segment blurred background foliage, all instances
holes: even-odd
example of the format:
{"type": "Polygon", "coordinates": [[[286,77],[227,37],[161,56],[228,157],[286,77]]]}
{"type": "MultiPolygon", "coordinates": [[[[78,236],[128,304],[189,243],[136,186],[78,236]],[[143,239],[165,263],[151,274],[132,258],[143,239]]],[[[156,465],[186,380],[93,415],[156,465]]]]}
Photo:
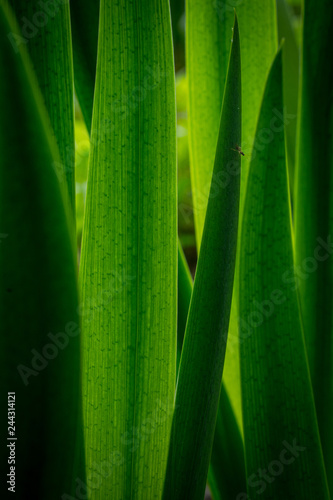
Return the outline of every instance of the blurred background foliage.
{"type": "MultiPolygon", "coordinates": [[[[180,240],[193,275],[197,259],[194,228],[189,159],[187,113],[187,86],[185,66],[185,0],[170,0],[172,17],[172,23],[176,77],[177,119],[177,147],[178,175],[178,229],[180,240]]],[[[89,137],[77,99],[75,105],[75,128],[76,166],[76,200],[77,222],[77,235],[78,246],[80,250],[83,223],[89,153],[89,137]]],[[[288,0],[296,39],[299,45],[300,40],[301,18],[301,10],[302,0],[288,0]]],[[[297,73],[299,68],[294,68],[297,73]]],[[[231,6],[233,1],[229,0],[231,6]]]]}

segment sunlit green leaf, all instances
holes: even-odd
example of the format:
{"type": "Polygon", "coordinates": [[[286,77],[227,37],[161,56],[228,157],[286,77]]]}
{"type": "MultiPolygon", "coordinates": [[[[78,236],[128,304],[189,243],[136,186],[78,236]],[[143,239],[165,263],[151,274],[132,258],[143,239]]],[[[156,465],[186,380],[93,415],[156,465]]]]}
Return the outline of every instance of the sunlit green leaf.
{"type": "Polygon", "coordinates": [[[91,499],[120,498],[158,498],[162,492],[173,406],[176,368],[177,255],[176,206],[176,131],[174,78],[169,7],[167,0],[144,3],[116,3],[110,0],[102,0],[101,7],[96,84],[91,139],[91,148],[81,267],[82,308],[84,313],[83,377],[83,397],[88,479],[94,474],[95,464],[106,463],[109,473],[91,493],[91,499]]]}

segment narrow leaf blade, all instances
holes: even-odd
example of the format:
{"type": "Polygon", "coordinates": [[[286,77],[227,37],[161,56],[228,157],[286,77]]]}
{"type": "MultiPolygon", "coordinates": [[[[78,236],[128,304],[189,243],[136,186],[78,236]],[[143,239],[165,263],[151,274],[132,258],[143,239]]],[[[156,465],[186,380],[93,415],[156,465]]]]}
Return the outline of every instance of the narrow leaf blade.
{"type": "Polygon", "coordinates": [[[225,338],[228,328],[236,251],[240,181],[240,155],[232,150],[233,145],[240,143],[241,133],[241,94],[239,37],[237,19],[235,19],[234,36],[231,53],[214,170],[214,179],[221,184],[216,190],[212,189],[208,207],[202,245],[198,263],[183,347],[178,377],[172,435],[171,439],[164,493],[166,499],[196,498],[201,499],[204,493],[214,435],[226,345],[225,338]],[[239,174],[231,176],[229,184],[222,190],[221,179],[229,167],[235,169],[239,174]]]}
{"type": "MultiPolygon", "coordinates": [[[[238,424],[226,390],[223,384],[222,384],[216,425],[209,472],[208,475],[208,481],[214,500],[226,500],[229,498],[235,498],[240,490],[245,488],[245,467],[243,443],[238,424]]],[[[186,322],[191,299],[192,289],[192,280],[188,266],[180,244],[179,245],[178,276],[178,327],[177,350],[177,364],[179,364],[183,344],[186,322]]]]}
{"type": "Polygon", "coordinates": [[[301,66],[300,105],[300,116],[298,132],[295,213],[296,274],[294,278],[299,291],[307,350],[320,431],[330,490],[333,491],[333,432],[332,428],[333,408],[333,345],[332,341],[333,325],[332,301],[333,297],[332,237],[333,225],[333,204],[332,200],[333,184],[333,142],[332,138],[333,126],[333,74],[332,65],[327,63],[333,58],[332,34],[333,16],[333,4],[329,1],[323,1],[319,4],[310,0],[305,0],[304,5],[302,61],[301,66]]]}
{"type": "Polygon", "coordinates": [[[313,399],[295,289],[285,278],[285,273],[293,269],[293,255],[289,198],[286,167],[284,129],[276,128],[272,119],[272,110],[276,109],[283,114],[282,85],[282,54],[280,49],[276,57],[268,78],[257,128],[257,137],[264,129],[270,136],[270,141],[264,146],[256,150],[251,159],[242,230],[242,248],[240,266],[240,315],[242,322],[240,352],[244,433],[248,482],[248,494],[252,499],[260,498],[263,490],[267,499],[286,498],[312,499],[318,497],[325,499],[329,498],[313,399]],[[267,480],[260,480],[260,472],[265,469],[267,480]],[[279,477],[271,478],[279,469],[279,477]]]}

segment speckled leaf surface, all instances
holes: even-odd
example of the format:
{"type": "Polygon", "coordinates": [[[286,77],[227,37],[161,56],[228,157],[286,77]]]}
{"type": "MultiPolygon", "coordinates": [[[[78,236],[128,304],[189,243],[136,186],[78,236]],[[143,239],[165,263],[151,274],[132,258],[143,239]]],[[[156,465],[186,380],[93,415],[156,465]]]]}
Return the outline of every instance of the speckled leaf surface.
{"type": "Polygon", "coordinates": [[[176,164],[176,131],[174,77],[169,6],[167,1],[133,2],[103,0],[101,4],[96,85],[91,136],[91,148],[80,276],[84,332],[83,339],[83,383],[84,415],[88,479],[93,476],[96,464],[106,463],[109,473],[91,493],[91,499],[120,498],[159,498],[162,490],[173,407],[176,367],[177,295],[176,164]]]}

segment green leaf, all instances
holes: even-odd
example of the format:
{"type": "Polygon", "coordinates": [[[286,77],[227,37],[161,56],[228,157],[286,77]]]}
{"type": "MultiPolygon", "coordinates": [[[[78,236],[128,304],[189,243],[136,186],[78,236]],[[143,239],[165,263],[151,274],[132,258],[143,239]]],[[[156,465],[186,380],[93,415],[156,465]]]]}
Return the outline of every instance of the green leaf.
{"type": "Polygon", "coordinates": [[[242,230],[240,270],[240,299],[241,337],[240,350],[244,435],[248,480],[248,495],[253,499],[264,497],[273,500],[278,498],[329,499],[306,356],[295,287],[284,275],[293,269],[293,255],[289,198],[286,167],[284,130],[272,118],[274,108],[283,114],[282,81],[282,54],[279,50],[269,74],[257,128],[257,148],[252,155],[245,204],[242,230]],[[262,130],[268,139],[261,143],[262,130]]]}
{"type": "MultiPolygon", "coordinates": [[[[222,498],[228,498],[228,495],[236,494],[235,484],[239,489],[243,476],[245,479],[243,447],[240,435],[225,388],[222,386],[219,406],[220,410],[218,417],[212,453],[212,462],[209,474],[209,483],[215,499],[222,498]],[[220,492],[226,497],[219,497],[220,492]]],[[[97,44],[97,33],[95,34],[94,25],[98,26],[98,15],[99,4],[95,3],[87,8],[84,3],[79,6],[75,3],[71,4],[75,77],[75,85],[83,115],[87,126],[90,131],[92,111],[92,105],[94,90],[96,61],[94,62],[92,47],[97,44]],[[89,20],[89,30],[82,30],[82,25],[87,25],[89,20]]],[[[179,365],[188,312],[192,291],[192,280],[179,239],[178,241],[178,299],[177,372],[179,365]]]]}
{"type": "Polygon", "coordinates": [[[292,15],[289,6],[285,0],[277,0],[277,10],[278,32],[280,41],[285,40],[283,52],[283,91],[285,107],[285,111],[288,115],[288,119],[285,122],[286,141],[287,145],[288,171],[292,197],[294,194],[294,186],[296,142],[296,138],[298,103],[299,71],[299,63],[300,55],[295,33],[292,23],[292,15]]]}
{"type": "MultiPolygon", "coordinates": [[[[263,2],[260,0],[240,0],[240,5],[236,7],[239,18],[239,25],[241,41],[242,73],[242,148],[245,153],[250,153],[254,145],[256,128],[261,104],[267,78],[272,62],[277,50],[278,44],[276,14],[276,5],[275,0],[270,0],[263,2]]],[[[241,196],[244,197],[246,186],[246,180],[248,169],[246,162],[243,162],[241,196]]]]}
{"type": "MultiPolygon", "coordinates": [[[[90,133],[92,113],[92,105],[94,92],[96,59],[94,52],[91,47],[97,46],[98,30],[98,19],[99,5],[97,2],[89,6],[83,2],[82,6],[72,2],[71,9],[75,74],[75,86],[77,91],[80,104],[87,128],[90,133]],[[89,30],[82,30],[82,25],[87,25],[89,20],[89,30]]],[[[178,242],[178,309],[177,320],[178,324],[177,329],[177,372],[179,364],[185,329],[192,290],[192,280],[179,239],[178,242]]]]}
{"type": "MultiPolygon", "coordinates": [[[[250,154],[255,144],[255,128],[257,124],[258,116],[268,72],[277,49],[276,14],[275,0],[270,0],[263,2],[259,0],[240,0],[236,6],[239,19],[239,25],[241,41],[242,75],[242,149],[245,153],[246,160],[243,164],[241,178],[240,221],[242,217],[245,194],[250,154]]],[[[239,298],[238,283],[240,245],[238,246],[236,270],[228,338],[233,341],[228,343],[223,380],[228,393],[238,421],[242,412],[241,403],[238,318],[239,314],[239,298]]],[[[240,241],[241,224],[240,223],[238,237],[240,241]]],[[[227,5],[222,1],[222,7],[227,5]]],[[[242,422],[239,423],[242,432],[242,422]]]]}
{"type": "Polygon", "coordinates": [[[129,3],[103,0],[101,4],[98,55],[86,208],[80,274],[84,331],[83,340],[83,390],[87,469],[92,482],[99,464],[104,464],[108,471],[96,489],[91,488],[91,499],[120,498],[159,498],[163,485],[173,408],[176,366],[177,291],[176,162],[176,130],[174,74],[169,6],[167,0],[129,3]]]}
{"type": "Polygon", "coordinates": [[[204,225],[209,193],[219,131],[222,101],[227,73],[234,13],[230,7],[220,11],[218,2],[202,0],[186,0],[186,66],[188,81],[189,144],[190,156],[192,192],[197,246],[199,250],[204,225]]]}
{"type": "MultiPolygon", "coordinates": [[[[227,393],[222,383],[220,398],[210,465],[208,476],[208,481],[214,500],[222,500],[230,498],[235,498],[240,489],[245,488],[245,468],[243,442],[235,416],[227,393]]],[[[177,348],[177,367],[180,360],[188,311],[190,305],[192,290],[192,280],[181,245],[179,243],[178,278],[178,325],[177,348]]]]}
{"type": "Polygon", "coordinates": [[[245,462],[243,441],[237,421],[228,395],[225,388],[224,384],[222,384],[213,444],[208,479],[209,486],[213,496],[214,500],[225,500],[237,498],[238,493],[246,488],[245,462]]]}
{"type": "MultiPolygon", "coordinates": [[[[24,46],[13,49],[10,36],[19,31],[9,6],[0,4],[0,66],[6,69],[6,78],[0,79],[0,145],[1,149],[0,168],[0,243],[1,365],[2,369],[1,386],[2,394],[15,391],[16,477],[16,494],[18,498],[32,498],[39,499],[60,498],[63,493],[74,493],[76,477],[84,480],[84,472],[79,470],[76,437],[80,432],[80,398],[79,323],[76,274],[76,252],[72,244],[73,222],[70,211],[66,212],[66,203],[53,166],[54,161],[59,161],[59,153],[50,131],[50,124],[29,58],[24,46]]],[[[1,456],[1,470],[3,479],[9,474],[8,454],[5,447],[1,456]]],[[[1,420],[1,429],[7,429],[7,419],[3,410],[1,420]]]]}
{"type": "MultiPolygon", "coordinates": [[[[199,249],[204,224],[219,128],[220,115],[227,72],[230,42],[233,37],[233,7],[236,7],[239,21],[241,43],[242,69],[242,110],[242,126],[243,150],[251,149],[253,145],[255,128],[268,71],[277,49],[275,0],[243,0],[231,2],[216,0],[209,2],[205,0],[187,0],[186,8],[187,36],[186,45],[189,98],[188,108],[189,114],[189,133],[192,187],[197,246],[199,249]]],[[[243,175],[246,180],[246,165],[243,175]]]]}
{"type": "Polygon", "coordinates": [[[8,37],[16,54],[21,46],[26,46],[30,56],[46,106],[60,154],[60,161],[54,162],[54,168],[57,170],[59,181],[68,187],[69,199],[74,211],[75,206],[75,174],[74,165],[75,159],[74,136],[74,95],[72,49],[69,8],[69,1],[14,0],[3,0],[12,6],[19,24],[19,30],[9,32],[8,37]]]}
{"type": "MultiPolygon", "coordinates": [[[[187,69],[189,89],[189,131],[192,192],[197,246],[199,250],[204,223],[213,167],[226,74],[230,40],[232,37],[233,7],[236,7],[239,21],[241,42],[242,70],[242,147],[247,157],[253,147],[255,128],[268,71],[277,49],[277,42],[275,0],[239,0],[233,2],[197,0],[187,0],[187,69]]],[[[227,350],[223,379],[241,428],[241,419],[239,360],[238,331],[237,319],[238,313],[238,296],[236,279],[230,322],[230,333],[233,341],[232,348],[227,350]]],[[[241,194],[241,208],[246,190],[247,162],[243,162],[241,194]]]]}
{"type": "Polygon", "coordinates": [[[298,134],[295,213],[296,273],[295,281],[299,291],[304,329],[313,388],[324,455],[330,488],[333,492],[333,431],[332,427],[333,409],[333,351],[332,347],[333,319],[332,306],[333,290],[332,246],[331,241],[333,226],[333,205],[332,201],[333,183],[333,144],[332,140],[333,122],[333,70],[330,62],[333,56],[333,48],[331,39],[333,19],[333,4],[329,1],[317,2],[306,0],[304,4],[303,37],[300,96],[300,114],[298,134]]]}
{"type": "Polygon", "coordinates": [[[178,239],[178,307],[177,322],[178,320],[177,329],[177,373],[179,367],[186,325],[192,292],[192,279],[180,241],[178,239]]]}
{"type": "MultiPolygon", "coordinates": [[[[87,128],[90,134],[91,126],[93,97],[94,93],[96,60],[92,47],[96,47],[96,53],[97,51],[99,2],[89,4],[82,1],[80,5],[74,2],[71,5],[71,12],[73,39],[74,65],[75,67],[75,84],[81,109],[84,117],[87,128]],[[89,24],[89,30],[82,30],[82,26],[89,24]]],[[[177,344],[177,371],[179,364],[188,311],[192,290],[192,281],[191,277],[180,242],[178,241],[178,313],[177,317],[178,325],[177,330],[179,334],[177,344]]]]}
{"type": "Polygon", "coordinates": [[[235,19],[234,36],[231,52],[226,89],[224,97],[221,123],[211,190],[201,250],[199,257],[178,376],[173,424],[164,494],[164,498],[177,500],[182,498],[203,499],[214,435],[221,383],[231,302],[236,250],[240,180],[240,154],[231,150],[234,144],[240,143],[241,131],[241,109],[240,53],[237,18],[235,19]]]}

